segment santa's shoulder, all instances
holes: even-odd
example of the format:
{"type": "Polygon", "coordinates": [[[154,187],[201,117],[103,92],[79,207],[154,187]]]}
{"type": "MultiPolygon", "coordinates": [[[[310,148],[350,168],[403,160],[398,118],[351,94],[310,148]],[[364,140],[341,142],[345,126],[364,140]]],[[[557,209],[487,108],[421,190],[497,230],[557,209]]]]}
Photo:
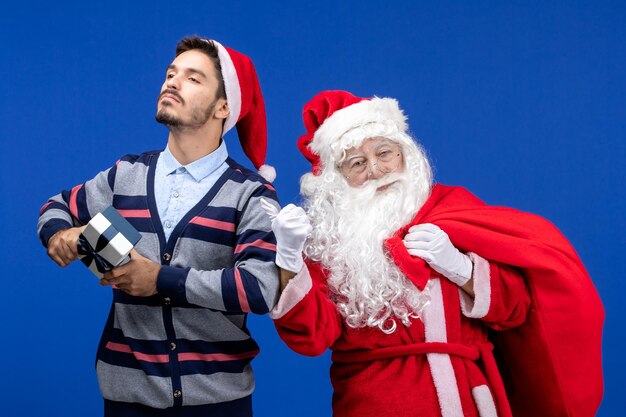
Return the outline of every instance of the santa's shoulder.
{"type": "Polygon", "coordinates": [[[433,187],[428,200],[426,204],[438,205],[441,204],[456,206],[457,205],[477,205],[484,206],[485,203],[464,187],[453,185],[444,185],[436,182],[433,187]]]}

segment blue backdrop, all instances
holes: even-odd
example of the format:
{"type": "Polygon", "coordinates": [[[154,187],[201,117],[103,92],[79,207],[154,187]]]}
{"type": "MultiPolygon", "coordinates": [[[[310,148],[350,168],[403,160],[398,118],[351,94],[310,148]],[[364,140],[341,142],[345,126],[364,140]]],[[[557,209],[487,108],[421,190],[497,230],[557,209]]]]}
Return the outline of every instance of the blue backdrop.
{"type": "MultiPolygon", "coordinates": [[[[164,147],[168,131],[154,121],[156,97],[179,37],[196,33],[215,38],[251,56],[256,64],[268,109],[269,141],[268,161],[279,171],[275,184],[283,203],[298,202],[298,177],[311,168],[296,150],[295,141],[302,132],[301,107],[322,89],[347,89],[360,96],[396,96],[408,115],[412,132],[427,147],[440,183],[464,185],[490,204],[510,206],[542,215],[557,225],[575,246],[601,294],[607,313],[603,344],[606,392],[599,416],[622,416],[626,407],[622,378],[626,372],[623,348],[625,279],[624,246],[626,103],[626,10],[623,2],[593,1],[355,2],[217,2],[190,0],[183,2],[104,2],[100,4],[17,1],[3,6],[0,15],[0,114],[1,160],[0,252],[5,258],[2,276],[0,367],[0,414],[8,416],[96,416],[101,414],[101,402],[93,366],[96,347],[112,296],[80,263],[62,270],[49,260],[34,233],[38,210],[48,197],[105,169],[123,154],[164,147]]],[[[254,363],[257,379],[254,408],[257,416],[330,416],[331,391],[328,379],[329,355],[311,359],[292,354],[279,340],[268,317],[250,317],[250,328],[263,349],[254,363]]],[[[235,159],[248,165],[234,132],[227,135],[228,148],[235,159]]]]}

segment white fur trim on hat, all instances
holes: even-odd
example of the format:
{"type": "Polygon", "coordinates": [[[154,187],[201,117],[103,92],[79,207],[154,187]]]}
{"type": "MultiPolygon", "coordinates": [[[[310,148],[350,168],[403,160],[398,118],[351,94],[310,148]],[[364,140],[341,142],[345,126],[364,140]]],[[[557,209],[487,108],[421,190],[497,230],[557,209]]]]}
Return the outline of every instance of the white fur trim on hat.
{"type": "Polygon", "coordinates": [[[240,85],[235,66],[228,52],[223,45],[213,39],[214,44],[217,46],[220,63],[224,82],[227,101],[230,112],[224,123],[223,135],[235,126],[239,118],[241,110],[241,94],[240,85]]]}
{"type": "Polygon", "coordinates": [[[392,122],[400,132],[406,132],[408,127],[406,122],[407,118],[399,107],[397,100],[390,98],[381,98],[375,97],[370,100],[364,100],[344,108],[335,112],[322,123],[315,133],[310,145],[311,149],[319,155],[325,150],[335,146],[344,134],[352,129],[372,123],[387,123],[392,122]]]}

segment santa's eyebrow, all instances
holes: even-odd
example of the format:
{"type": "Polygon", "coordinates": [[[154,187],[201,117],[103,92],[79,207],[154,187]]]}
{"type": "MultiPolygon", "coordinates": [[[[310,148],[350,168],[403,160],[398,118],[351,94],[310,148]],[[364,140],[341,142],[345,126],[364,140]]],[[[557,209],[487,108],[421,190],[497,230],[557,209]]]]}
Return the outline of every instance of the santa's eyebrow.
{"type": "MultiPolygon", "coordinates": [[[[387,140],[378,143],[373,146],[373,150],[376,151],[380,148],[384,146],[399,146],[392,141],[387,140]]],[[[364,158],[366,157],[364,153],[355,153],[351,154],[347,154],[344,159],[345,161],[356,158],[364,158]]]]}
{"type": "Polygon", "coordinates": [[[361,153],[357,153],[359,154],[346,155],[345,160],[349,160],[357,158],[365,158],[365,155],[361,153]]]}
{"type": "Polygon", "coordinates": [[[351,160],[355,159],[359,159],[357,158],[365,159],[365,155],[361,153],[357,153],[350,155],[346,155],[346,156],[341,163],[353,161],[351,160]]]}
{"type": "Polygon", "coordinates": [[[385,140],[387,141],[382,141],[374,145],[374,149],[377,149],[384,146],[397,146],[393,141],[385,140]]]}

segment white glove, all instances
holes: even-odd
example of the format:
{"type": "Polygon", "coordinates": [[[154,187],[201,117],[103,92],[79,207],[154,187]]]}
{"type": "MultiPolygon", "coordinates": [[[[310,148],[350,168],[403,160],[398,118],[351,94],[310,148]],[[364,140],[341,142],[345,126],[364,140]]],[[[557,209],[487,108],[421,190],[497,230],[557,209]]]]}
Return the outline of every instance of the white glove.
{"type": "Polygon", "coordinates": [[[304,263],[302,253],[305,241],[312,228],[308,218],[304,210],[300,207],[290,204],[286,206],[279,211],[276,207],[265,199],[261,198],[261,205],[271,219],[271,225],[277,241],[276,265],[285,270],[297,273],[302,269],[304,263]]]}
{"type": "Polygon", "coordinates": [[[471,277],[473,267],[470,257],[462,253],[453,245],[448,236],[444,231],[434,224],[427,223],[418,225],[411,227],[405,236],[403,242],[409,253],[413,256],[419,257],[426,261],[433,269],[446,277],[451,281],[461,287],[468,282],[471,277]]]}

